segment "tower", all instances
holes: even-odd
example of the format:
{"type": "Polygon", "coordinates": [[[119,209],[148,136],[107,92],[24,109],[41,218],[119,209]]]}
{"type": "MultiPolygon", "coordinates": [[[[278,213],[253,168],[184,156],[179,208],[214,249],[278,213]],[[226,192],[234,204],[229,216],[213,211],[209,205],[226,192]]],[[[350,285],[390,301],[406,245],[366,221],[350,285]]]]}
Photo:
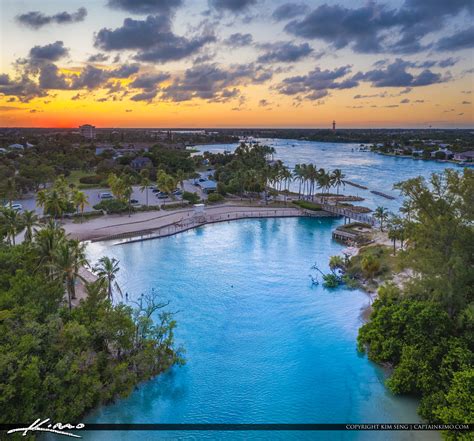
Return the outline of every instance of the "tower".
{"type": "Polygon", "coordinates": [[[333,132],[335,132],[336,128],[336,122],[337,121],[333,120],[332,127],[333,132]]]}

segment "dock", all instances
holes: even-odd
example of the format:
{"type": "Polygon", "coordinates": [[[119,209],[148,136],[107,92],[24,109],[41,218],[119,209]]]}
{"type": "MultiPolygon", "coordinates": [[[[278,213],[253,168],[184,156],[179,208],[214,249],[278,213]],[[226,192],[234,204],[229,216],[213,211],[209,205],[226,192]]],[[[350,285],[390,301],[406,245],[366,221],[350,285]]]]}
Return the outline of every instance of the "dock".
{"type": "Polygon", "coordinates": [[[385,198],[388,199],[392,200],[396,199],[396,198],[392,196],[376,190],[371,190],[370,192],[374,194],[385,198]]]}
{"type": "Polygon", "coordinates": [[[369,188],[365,186],[357,183],[351,182],[353,181],[344,180],[344,183],[354,187],[366,190],[369,188]]]}

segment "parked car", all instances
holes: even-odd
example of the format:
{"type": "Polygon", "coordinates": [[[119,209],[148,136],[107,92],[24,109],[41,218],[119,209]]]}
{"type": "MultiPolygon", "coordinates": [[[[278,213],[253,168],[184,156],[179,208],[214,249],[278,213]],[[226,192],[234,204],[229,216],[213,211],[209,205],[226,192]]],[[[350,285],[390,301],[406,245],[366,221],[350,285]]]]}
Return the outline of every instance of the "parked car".
{"type": "Polygon", "coordinates": [[[17,211],[21,211],[23,208],[21,204],[17,203],[13,203],[13,204],[8,203],[4,205],[4,208],[8,208],[17,211]]]}
{"type": "Polygon", "coordinates": [[[174,190],[172,194],[176,196],[180,196],[184,193],[179,189],[175,189],[177,190],[174,190]]]}
{"type": "Polygon", "coordinates": [[[113,199],[113,195],[111,193],[107,192],[103,192],[99,193],[99,198],[102,199],[113,199]]]}
{"type": "Polygon", "coordinates": [[[158,192],[156,195],[157,198],[160,199],[165,199],[169,197],[168,193],[162,192],[158,192]]]}
{"type": "Polygon", "coordinates": [[[201,178],[200,177],[199,182],[204,182],[207,180],[202,178],[201,178]]]}
{"type": "Polygon", "coordinates": [[[139,204],[139,201],[135,199],[131,199],[130,202],[132,204],[139,204]]]}

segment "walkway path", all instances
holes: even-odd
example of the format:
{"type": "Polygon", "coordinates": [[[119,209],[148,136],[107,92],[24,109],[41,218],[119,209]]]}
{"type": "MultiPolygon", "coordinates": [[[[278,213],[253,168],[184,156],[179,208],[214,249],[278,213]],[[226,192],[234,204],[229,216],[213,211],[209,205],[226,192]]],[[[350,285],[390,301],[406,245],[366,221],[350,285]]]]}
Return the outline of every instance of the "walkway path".
{"type": "Polygon", "coordinates": [[[176,210],[171,212],[165,211],[136,213],[129,217],[125,215],[111,215],[93,219],[83,223],[74,223],[68,220],[63,227],[72,237],[82,240],[91,240],[95,241],[127,238],[134,237],[141,241],[146,238],[167,236],[205,224],[238,219],[272,217],[330,217],[335,215],[323,211],[315,212],[289,207],[278,208],[276,207],[232,205],[225,204],[217,206],[206,207],[204,213],[196,214],[193,208],[176,210]]]}

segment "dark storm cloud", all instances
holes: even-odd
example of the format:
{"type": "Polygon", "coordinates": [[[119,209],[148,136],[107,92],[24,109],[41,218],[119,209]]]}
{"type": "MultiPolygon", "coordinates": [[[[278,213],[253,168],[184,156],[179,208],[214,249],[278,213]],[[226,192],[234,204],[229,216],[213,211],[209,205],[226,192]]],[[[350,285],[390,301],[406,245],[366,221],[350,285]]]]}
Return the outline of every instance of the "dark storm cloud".
{"type": "Polygon", "coordinates": [[[173,33],[171,29],[171,22],[170,17],[164,15],[160,16],[149,16],[144,20],[136,20],[129,18],[125,19],[122,27],[117,28],[113,30],[106,28],[100,30],[95,37],[95,46],[105,51],[120,50],[139,50],[134,58],[140,61],[155,62],[164,62],[182,59],[194,54],[207,44],[216,40],[214,34],[204,34],[188,38],[179,36],[173,33]]]}
{"type": "Polygon", "coordinates": [[[234,33],[224,40],[224,44],[225,44],[231,47],[241,47],[251,45],[253,41],[253,39],[252,35],[248,33],[244,34],[240,33],[234,33]]]}
{"type": "MultiPolygon", "coordinates": [[[[371,2],[358,8],[348,8],[338,4],[331,5],[324,4],[316,8],[300,20],[291,20],[284,29],[290,34],[309,39],[320,39],[330,44],[337,49],[351,46],[355,52],[368,53],[388,52],[409,54],[422,51],[430,47],[422,42],[423,37],[431,33],[442,29],[448,18],[453,17],[464,11],[470,14],[474,13],[474,3],[470,0],[456,0],[449,2],[442,0],[406,0],[399,9],[392,9],[381,3],[371,2]],[[394,39],[393,35],[400,35],[394,39]]],[[[436,48],[441,49],[445,43],[441,39],[436,48]]],[[[462,49],[465,35],[460,35],[462,49]]],[[[453,48],[459,48],[454,43],[453,48]]]]}
{"type": "Polygon", "coordinates": [[[47,96],[46,92],[40,88],[38,84],[25,75],[20,78],[16,80],[10,80],[7,76],[7,81],[5,81],[5,77],[2,74],[2,82],[8,84],[0,84],[0,94],[8,96],[16,96],[20,102],[28,102],[34,98],[47,96]]]}
{"type": "Polygon", "coordinates": [[[464,30],[450,36],[442,38],[436,43],[435,47],[440,51],[453,51],[465,49],[469,49],[474,47],[474,27],[464,30]]]}
{"type": "Polygon", "coordinates": [[[290,77],[285,79],[275,87],[281,93],[287,95],[299,95],[303,98],[311,100],[318,100],[329,94],[329,90],[334,89],[346,89],[355,87],[359,84],[357,80],[350,78],[342,79],[351,72],[351,66],[347,65],[331,70],[322,70],[318,67],[306,75],[296,76],[290,77]]]}
{"type": "Polygon", "coordinates": [[[308,43],[304,43],[298,45],[291,42],[277,42],[260,45],[261,48],[267,51],[256,60],[261,63],[286,62],[296,62],[308,56],[313,50],[308,43]]]}
{"type": "Polygon", "coordinates": [[[39,60],[56,61],[68,54],[68,49],[64,47],[63,41],[57,41],[54,43],[48,44],[44,46],[35,46],[30,49],[29,56],[32,59],[39,60]]]}
{"type": "Polygon", "coordinates": [[[178,8],[183,4],[183,0],[109,0],[107,4],[110,8],[120,9],[135,14],[155,14],[168,13],[178,8]]]}
{"type": "Polygon", "coordinates": [[[19,23],[30,27],[36,29],[40,28],[50,23],[65,24],[83,21],[87,15],[87,10],[81,6],[76,12],[70,13],[65,11],[52,15],[46,15],[41,12],[37,11],[31,11],[17,16],[16,19],[19,23]]]}
{"type": "Polygon", "coordinates": [[[413,64],[400,59],[396,59],[394,63],[390,64],[384,69],[376,69],[364,73],[360,72],[353,77],[354,80],[371,82],[372,86],[377,87],[416,87],[439,83],[447,80],[447,78],[438,73],[433,73],[431,70],[427,69],[418,74],[413,74],[405,70],[413,64]]]}
{"type": "Polygon", "coordinates": [[[75,76],[72,80],[71,88],[74,89],[84,89],[82,88],[92,89],[96,88],[103,84],[108,78],[108,75],[106,71],[95,67],[90,65],[88,65],[83,69],[79,75],[75,76]]]}
{"type": "Polygon", "coordinates": [[[247,10],[251,6],[255,5],[257,2],[257,0],[209,0],[209,7],[214,9],[220,12],[226,12],[239,13],[247,10]]]}
{"type": "Polygon", "coordinates": [[[275,9],[272,15],[273,19],[277,21],[289,20],[303,14],[307,12],[309,8],[307,4],[301,3],[287,3],[282,5],[275,9]]]}

